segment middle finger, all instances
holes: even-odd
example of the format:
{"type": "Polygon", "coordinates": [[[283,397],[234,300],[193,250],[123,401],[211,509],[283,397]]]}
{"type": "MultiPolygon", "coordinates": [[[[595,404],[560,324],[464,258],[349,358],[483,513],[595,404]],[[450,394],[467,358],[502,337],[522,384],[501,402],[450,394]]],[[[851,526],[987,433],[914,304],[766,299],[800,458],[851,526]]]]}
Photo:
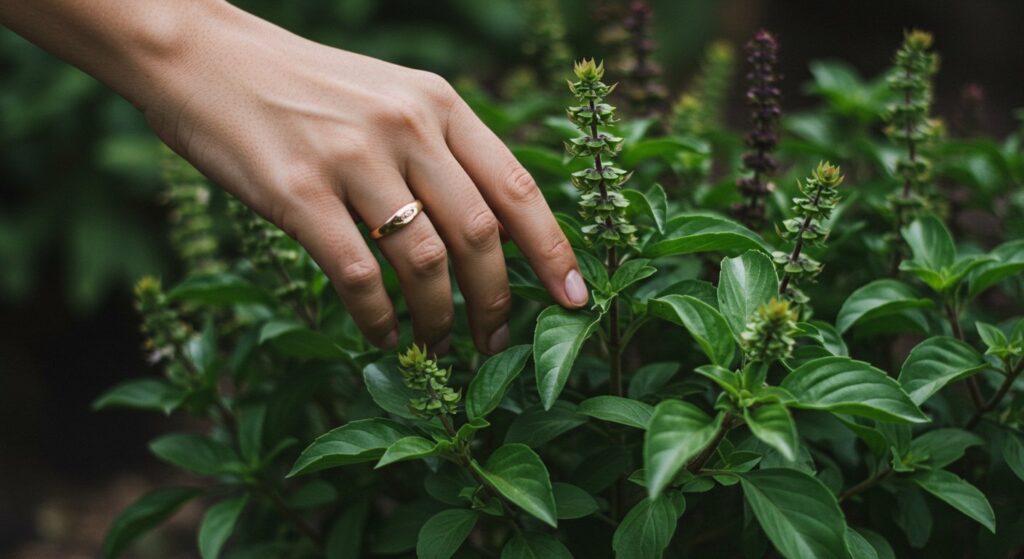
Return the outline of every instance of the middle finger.
{"type": "MultiPolygon", "coordinates": [[[[410,223],[378,240],[379,248],[397,272],[411,317],[415,342],[426,344],[433,352],[444,353],[448,350],[448,337],[453,320],[453,304],[447,264],[447,251],[426,213],[415,217],[410,223]]],[[[395,171],[364,185],[347,198],[355,211],[371,229],[380,226],[400,208],[414,199],[400,174],[395,171]]]]}
{"type": "Polygon", "coordinates": [[[497,353],[507,347],[509,335],[507,323],[511,298],[497,220],[472,181],[455,158],[445,149],[410,162],[407,174],[410,186],[430,210],[435,223],[453,254],[454,267],[460,288],[465,298],[470,326],[477,349],[486,354],[497,353]]]}

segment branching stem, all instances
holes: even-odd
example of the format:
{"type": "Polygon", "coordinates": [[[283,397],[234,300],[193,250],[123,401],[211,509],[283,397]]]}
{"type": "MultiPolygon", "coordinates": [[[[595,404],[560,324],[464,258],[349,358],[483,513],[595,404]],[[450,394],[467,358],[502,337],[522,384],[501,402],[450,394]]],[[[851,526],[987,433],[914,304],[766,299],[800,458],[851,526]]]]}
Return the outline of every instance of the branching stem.
{"type": "Polygon", "coordinates": [[[839,495],[838,500],[841,503],[851,497],[861,493],[873,487],[891,476],[894,472],[889,468],[880,470],[870,477],[845,490],[839,495]]]}
{"type": "Polygon", "coordinates": [[[1007,365],[1008,369],[1003,382],[992,397],[978,408],[965,426],[968,430],[973,429],[980,421],[983,415],[995,409],[1002,400],[1009,392],[1013,385],[1024,369],[1024,358],[1016,366],[1011,369],[1007,365]]]}
{"type": "Polygon", "coordinates": [[[691,473],[697,474],[714,454],[723,440],[730,430],[738,424],[738,420],[729,413],[723,420],[722,424],[712,440],[704,450],[687,465],[687,470],[691,473]]]}

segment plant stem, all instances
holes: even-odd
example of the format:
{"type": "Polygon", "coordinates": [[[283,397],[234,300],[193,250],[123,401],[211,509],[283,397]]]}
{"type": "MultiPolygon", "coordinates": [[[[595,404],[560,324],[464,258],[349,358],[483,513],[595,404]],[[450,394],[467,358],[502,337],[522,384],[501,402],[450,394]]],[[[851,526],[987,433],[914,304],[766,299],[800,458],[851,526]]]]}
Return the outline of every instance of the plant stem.
{"type": "MultiPolygon", "coordinates": [[[[964,334],[959,322],[958,313],[954,303],[947,303],[944,305],[947,318],[954,334],[958,340],[965,341],[964,334]]],[[[967,379],[968,392],[973,403],[976,409],[981,409],[984,405],[984,400],[979,386],[976,377],[972,376],[967,379]]]]}
{"type": "Polygon", "coordinates": [[[893,474],[893,470],[889,468],[877,472],[872,476],[845,490],[839,495],[838,500],[840,503],[853,496],[861,493],[873,487],[893,474]]]}
{"type": "MultiPolygon", "coordinates": [[[[793,263],[797,262],[801,254],[804,241],[804,234],[811,224],[813,216],[809,214],[805,218],[800,227],[797,234],[797,239],[793,251],[788,259],[788,263],[793,263]]],[[[780,295],[785,294],[788,288],[791,278],[790,274],[784,270],[784,275],[780,283],[779,292],[780,295]]],[[[820,185],[815,194],[813,205],[817,206],[820,201],[823,186],[822,188],[820,185]]]]}
{"type": "Polygon", "coordinates": [[[1024,369],[1024,358],[1014,368],[1007,371],[1004,381],[993,396],[979,407],[972,416],[966,425],[966,429],[971,430],[978,424],[984,414],[994,409],[1009,392],[1016,380],[1024,369]]]}
{"type": "Polygon", "coordinates": [[[730,414],[724,418],[721,426],[714,436],[712,440],[704,450],[687,465],[687,470],[691,473],[697,474],[713,455],[717,450],[719,445],[728,433],[736,424],[736,419],[730,414]]]}
{"type": "MultiPolygon", "coordinates": [[[[454,438],[456,436],[457,432],[452,423],[450,418],[444,413],[439,413],[438,417],[449,436],[454,438]]],[[[428,382],[425,388],[425,390],[431,399],[440,401],[440,397],[428,382]]]]}

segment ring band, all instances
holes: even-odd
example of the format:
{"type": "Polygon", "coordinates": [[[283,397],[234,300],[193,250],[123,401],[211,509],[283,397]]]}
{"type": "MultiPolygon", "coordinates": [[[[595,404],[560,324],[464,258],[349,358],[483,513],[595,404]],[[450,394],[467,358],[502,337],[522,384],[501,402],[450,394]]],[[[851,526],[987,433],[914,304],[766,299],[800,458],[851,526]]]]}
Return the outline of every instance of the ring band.
{"type": "Polygon", "coordinates": [[[396,231],[409,224],[422,211],[423,207],[422,203],[418,200],[414,200],[398,209],[393,215],[380,226],[370,231],[370,237],[376,241],[396,231]]]}

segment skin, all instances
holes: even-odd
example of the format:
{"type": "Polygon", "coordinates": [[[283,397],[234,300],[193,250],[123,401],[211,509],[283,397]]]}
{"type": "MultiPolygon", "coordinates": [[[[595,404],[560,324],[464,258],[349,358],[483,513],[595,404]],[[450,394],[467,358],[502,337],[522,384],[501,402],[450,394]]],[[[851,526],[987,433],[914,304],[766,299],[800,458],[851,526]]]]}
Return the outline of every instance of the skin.
{"type": "Polygon", "coordinates": [[[442,77],[311,42],[218,0],[5,0],[0,3],[0,23],[94,76],[134,104],[163,142],[215,182],[301,243],[329,276],[339,296],[368,340],[381,347],[395,347],[400,332],[395,311],[382,282],[380,268],[356,225],[362,221],[375,228],[412,199],[421,199],[426,210],[407,226],[377,242],[384,255],[397,272],[410,313],[415,339],[438,352],[446,351],[454,316],[448,258],[465,299],[472,336],[480,352],[494,353],[508,346],[507,322],[511,299],[499,233],[503,232],[518,245],[555,301],[571,309],[585,305],[588,297],[573,252],[531,176],[442,77]]]}

